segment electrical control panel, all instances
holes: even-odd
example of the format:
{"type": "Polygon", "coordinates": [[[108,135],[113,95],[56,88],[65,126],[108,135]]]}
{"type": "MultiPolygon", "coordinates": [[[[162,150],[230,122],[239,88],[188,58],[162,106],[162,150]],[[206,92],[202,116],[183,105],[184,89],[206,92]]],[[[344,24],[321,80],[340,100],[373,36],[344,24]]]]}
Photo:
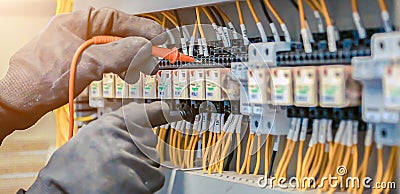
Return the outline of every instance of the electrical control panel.
{"type": "MultiPolygon", "coordinates": [[[[334,176],[356,178],[373,177],[372,183],[397,183],[399,175],[395,170],[399,161],[397,154],[400,136],[400,76],[400,32],[394,32],[393,17],[398,10],[393,6],[394,0],[337,1],[321,0],[255,0],[241,1],[229,0],[152,2],[126,1],[119,2],[100,0],[95,2],[77,1],[76,8],[85,8],[90,4],[96,7],[106,6],[121,9],[132,14],[154,20],[164,26],[167,40],[162,46],[170,49],[176,48],[183,54],[193,57],[195,62],[171,62],[165,59],[157,59],[158,71],[155,75],[142,74],[137,83],[127,84],[118,75],[104,74],[103,80],[91,83],[89,93],[94,105],[107,106],[107,101],[125,101],[144,102],[163,101],[171,107],[171,111],[179,112],[184,120],[169,123],[153,128],[159,139],[157,148],[162,164],[168,167],[184,169],[182,176],[194,179],[175,179],[173,169],[170,179],[182,181],[171,186],[170,182],[159,193],[195,193],[195,185],[199,185],[199,193],[216,193],[212,189],[227,184],[230,192],[237,193],[249,192],[252,188],[261,187],[259,183],[268,183],[267,192],[275,193],[322,192],[376,193],[395,192],[394,188],[385,189],[331,185],[319,187],[311,185],[323,182],[325,177],[334,176]],[[293,188],[279,189],[278,178],[283,178],[282,185],[290,185],[290,180],[305,181],[306,186],[294,184],[293,188]],[[341,175],[339,167],[347,171],[341,175]]],[[[263,193],[262,188],[250,193],[263,193]]]]}

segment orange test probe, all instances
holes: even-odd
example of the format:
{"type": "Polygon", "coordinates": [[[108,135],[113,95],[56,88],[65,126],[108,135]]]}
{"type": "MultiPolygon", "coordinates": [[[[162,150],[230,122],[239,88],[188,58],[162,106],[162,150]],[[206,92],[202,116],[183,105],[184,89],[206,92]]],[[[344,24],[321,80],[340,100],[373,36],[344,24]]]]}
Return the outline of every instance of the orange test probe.
{"type": "MultiPolygon", "coordinates": [[[[70,68],[69,87],[69,113],[70,111],[69,120],[69,132],[68,139],[71,139],[73,135],[74,125],[74,92],[75,84],[76,70],[78,62],[80,56],[86,48],[93,44],[104,44],[113,42],[122,39],[121,37],[111,36],[96,36],[84,42],[76,51],[73,57],[70,68]]],[[[176,61],[189,62],[195,62],[194,58],[183,54],[179,52],[177,48],[170,49],[153,46],[152,49],[152,55],[154,56],[163,58],[168,60],[172,63],[175,63],[176,61]]]]}

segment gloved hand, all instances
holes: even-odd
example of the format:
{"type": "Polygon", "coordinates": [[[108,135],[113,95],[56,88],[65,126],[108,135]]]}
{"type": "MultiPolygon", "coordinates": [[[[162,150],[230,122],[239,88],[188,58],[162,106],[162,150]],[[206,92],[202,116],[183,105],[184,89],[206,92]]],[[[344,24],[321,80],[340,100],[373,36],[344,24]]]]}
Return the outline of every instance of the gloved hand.
{"type": "Polygon", "coordinates": [[[37,179],[26,193],[69,193],[73,194],[77,193],[122,193],[153,193],[162,187],[164,182],[164,175],[158,168],[159,166],[157,162],[158,158],[155,148],[157,141],[156,136],[151,129],[151,126],[161,125],[166,123],[166,118],[163,116],[162,109],[169,113],[168,105],[161,102],[157,102],[145,105],[133,103],[126,105],[114,112],[103,116],[99,119],[80,129],[76,136],[55,152],[48,163],[45,168],[41,170],[37,179]]]}
{"type": "Polygon", "coordinates": [[[96,10],[91,8],[86,11],[78,11],[68,14],[57,15],[51,21],[35,38],[21,49],[11,58],[9,69],[4,79],[0,81],[0,144],[6,135],[10,134],[14,130],[28,128],[46,113],[68,103],[68,86],[70,63],[77,48],[86,40],[98,35],[107,35],[127,37],[116,42],[100,45],[92,45],[84,51],[77,67],[75,94],[77,95],[93,81],[102,79],[102,74],[110,72],[121,73],[129,68],[136,70],[134,77],[139,77],[139,70],[149,75],[155,66],[147,66],[146,62],[152,59],[151,54],[151,44],[162,44],[165,40],[162,27],[154,21],[126,14],[122,12],[107,8],[96,10]]]}

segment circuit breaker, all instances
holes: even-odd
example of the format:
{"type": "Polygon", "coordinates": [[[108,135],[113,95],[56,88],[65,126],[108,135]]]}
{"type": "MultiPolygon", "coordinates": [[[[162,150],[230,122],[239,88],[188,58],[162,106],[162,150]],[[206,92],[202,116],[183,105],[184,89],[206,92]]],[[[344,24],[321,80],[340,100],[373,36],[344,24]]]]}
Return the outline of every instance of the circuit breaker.
{"type": "Polygon", "coordinates": [[[143,98],[146,99],[156,99],[157,97],[157,75],[143,75],[143,80],[142,78],[143,86],[143,98]]]}
{"type": "Polygon", "coordinates": [[[171,70],[162,70],[157,73],[158,87],[158,98],[161,99],[172,99],[173,95],[172,94],[173,79],[172,77],[173,75],[171,70]]]}
{"type": "Polygon", "coordinates": [[[141,72],[140,77],[137,82],[132,84],[128,84],[129,98],[131,98],[138,99],[143,98],[143,82],[144,76],[141,72]]]}
{"type": "Polygon", "coordinates": [[[177,70],[173,70],[173,98],[176,99],[189,99],[189,70],[187,69],[179,69],[177,70]]]}
{"type": "Polygon", "coordinates": [[[197,100],[204,100],[206,99],[205,92],[205,70],[203,69],[197,69],[195,70],[191,69],[190,71],[189,69],[190,83],[190,99],[197,100]]]}
{"type": "Polygon", "coordinates": [[[115,78],[114,74],[110,73],[103,75],[102,87],[103,95],[101,95],[105,98],[114,98],[115,96],[115,78]]]}

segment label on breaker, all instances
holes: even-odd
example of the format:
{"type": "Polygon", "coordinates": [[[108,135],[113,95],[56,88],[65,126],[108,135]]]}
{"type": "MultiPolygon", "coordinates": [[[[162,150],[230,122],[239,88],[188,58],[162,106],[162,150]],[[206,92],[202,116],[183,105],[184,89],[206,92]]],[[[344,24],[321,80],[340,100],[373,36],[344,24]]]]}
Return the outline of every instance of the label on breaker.
{"type": "Polygon", "coordinates": [[[126,82],[121,78],[117,75],[115,75],[115,97],[118,98],[127,98],[128,96],[128,87],[126,82]]]}
{"type": "Polygon", "coordinates": [[[400,107],[400,77],[398,76],[400,72],[400,65],[392,65],[390,66],[389,66],[384,69],[384,73],[382,81],[383,87],[384,102],[385,106],[389,109],[399,109],[400,107]]]}
{"type": "Polygon", "coordinates": [[[178,70],[173,70],[173,98],[176,99],[187,99],[188,97],[188,87],[189,81],[188,74],[188,70],[184,69],[180,69],[178,70]]]}
{"type": "Polygon", "coordinates": [[[139,84],[130,84],[129,87],[129,98],[142,98],[142,88],[143,87],[139,86],[139,84]]]}
{"type": "Polygon", "coordinates": [[[271,99],[270,98],[271,95],[270,90],[270,74],[269,70],[265,69],[257,69],[248,71],[248,87],[249,99],[250,103],[261,104],[269,103],[271,99]]]}
{"type": "Polygon", "coordinates": [[[258,84],[257,79],[254,71],[250,70],[248,72],[248,87],[249,99],[250,103],[262,103],[262,101],[260,87],[259,82],[258,84]]]}
{"type": "Polygon", "coordinates": [[[157,76],[155,75],[144,75],[143,86],[143,98],[148,99],[153,99],[157,98],[157,76]]]}
{"type": "Polygon", "coordinates": [[[94,81],[90,84],[89,91],[90,98],[101,98],[103,94],[102,89],[102,81],[94,81]]]}
{"type": "Polygon", "coordinates": [[[316,69],[312,67],[310,68],[300,67],[300,68],[293,70],[295,71],[294,75],[295,85],[294,89],[295,103],[296,106],[317,106],[318,103],[317,98],[317,78],[316,69]]]}
{"type": "Polygon", "coordinates": [[[140,77],[139,79],[136,83],[132,84],[128,84],[129,99],[130,98],[143,98],[143,78],[144,74],[142,73],[140,73],[140,77]]]}
{"type": "Polygon", "coordinates": [[[292,78],[291,69],[287,68],[276,68],[272,70],[272,101],[274,105],[291,105],[293,104],[292,89],[292,78]]]}
{"type": "Polygon", "coordinates": [[[195,100],[205,100],[205,80],[204,69],[197,69],[195,70],[190,70],[190,99],[195,100]]]}
{"type": "Polygon", "coordinates": [[[344,67],[340,66],[332,66],[328,67],[321,67],[320,72],[320,105],[323,106],[333,107],[338,106],[343,106],[345,103],[345,76],[344,67]]]}
{"type": "Polygon", "coordinates": [[[114,98],[115,96],[114,79],[114,74],[110,73],[106,74],[103,74],[103,97],[106,98],[114,98]]]}
{"type": "Polygon", "coordinates": [[[162,70],[157,73],[158,79],[158,98],[161,99],[172,99],[172,74],[171,76],[172,71],[170,70],[162,70]]]}
{"type": "Polygon", "coordinates": [[[210,69],[206,70],[206,100],[210,100],[217,101],[222,100],[221,91],[221,69],[210,69]]]}

